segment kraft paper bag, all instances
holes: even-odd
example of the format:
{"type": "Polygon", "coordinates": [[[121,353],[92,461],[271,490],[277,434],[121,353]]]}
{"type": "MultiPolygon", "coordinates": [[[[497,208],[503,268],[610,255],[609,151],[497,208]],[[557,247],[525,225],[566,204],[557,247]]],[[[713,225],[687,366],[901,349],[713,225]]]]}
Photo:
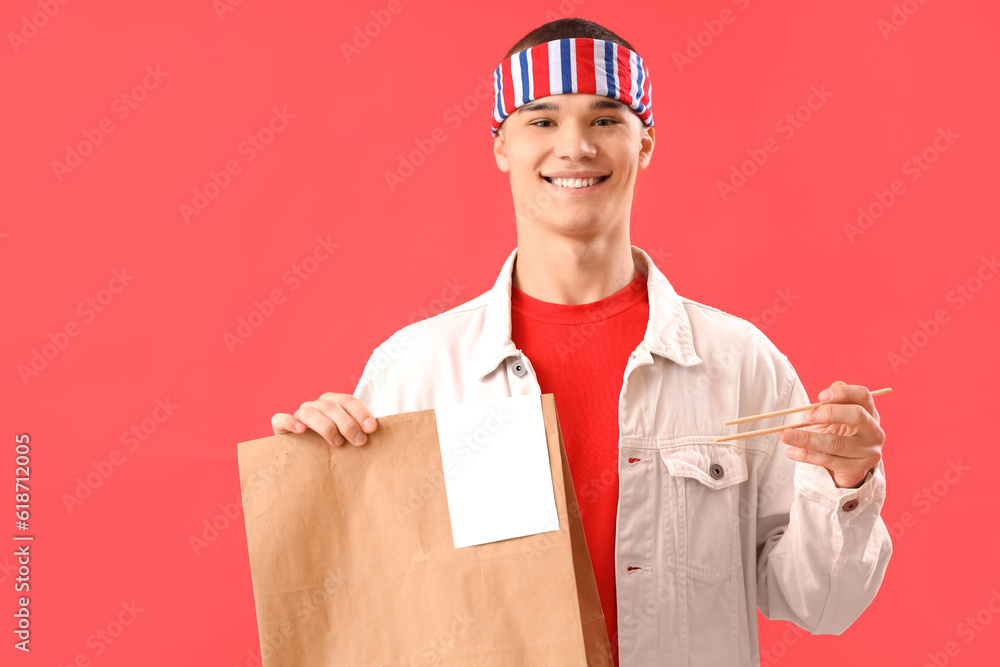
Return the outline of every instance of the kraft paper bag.
{"type": "Polygon", "coordinates": [[[560,431],[553,394],[540,395],[560,530],[456,549],[453,542],[434,409],[379,417],[379,427],[364,446],[332,447],[315,432],[272,436],[238,444],[238,456],[252,581],[264,667],[457,665],[610,667],[612,663],[605,624],[560,431]]]}

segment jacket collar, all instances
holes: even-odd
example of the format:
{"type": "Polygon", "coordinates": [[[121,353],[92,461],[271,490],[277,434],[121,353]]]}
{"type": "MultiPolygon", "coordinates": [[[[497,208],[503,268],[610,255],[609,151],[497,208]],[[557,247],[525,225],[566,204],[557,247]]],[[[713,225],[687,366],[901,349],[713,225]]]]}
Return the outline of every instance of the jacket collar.
{"type": "MultiPolygon", "coordinates": [[[[649,319],[643,340],[638,349],[639,355],[657,354],[685,367],[702,363],[702,359],[696,354],[691,325],[683,301],[646,252],[632,244],[631,251],[636,269],[646,276],[649,304],[649,319]]],[[[506,260],[494,285],[485,295],[486,308],[483,332],[473,354],[473,369],[480,380],[494,370],[505,359],[519,353],[511,338],[511,292],[513,267],[517,252],[516,247],[506,260]]]]}

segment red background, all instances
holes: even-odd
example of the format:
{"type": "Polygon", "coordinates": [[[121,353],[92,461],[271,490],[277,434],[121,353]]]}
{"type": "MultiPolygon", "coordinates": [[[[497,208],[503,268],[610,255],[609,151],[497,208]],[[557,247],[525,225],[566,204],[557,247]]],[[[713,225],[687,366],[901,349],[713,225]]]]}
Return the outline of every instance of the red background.
{"type": "Polygon", "coordinates": [[[196,553],[189,540],[240,499],[235,443],[271,435],[270,417],[329,391],[352,392],[372,348],[408,322],[472,298],[490,287],[516,240],[508,178],[494,166],[488,100],[473,95],[516,39],[548,20],[572,14],[600,22],[632,42],[651,68],[657,141],[652,165],[640,175],[632,217],[632,242],[648,251],[680,294],[756,322],[794,364],[813,397],[836,379],[895,391],[876,399],[887,438],[883,451],[889,487],[882,518],[894,528],[894,553],[879,595],[842,637],[783,635],[790,624],[761,619],[761,649],[779,657],[769,664],[923,664],[955,641],[954,665],[987,665],[1000,652],[1000,617],[968,636],[957,627],[1000,590],[993,472],[1000,462],[988,418],[995,413],[999,279],[974,283],[979,266],[997,252],[997,6],[989,2],[764,2],[606,3],[590,0],[490,4],[399,1],[394,15],[383,0],[346,4],[244,2],[222,13],[210,0],[165,3],[71,2],[48,19],[38,1],[13,0],[3,8],[0,84],[4,96],[0,267],[3,283],[3,431],[2,534],[13,535],[14,434],[31,436],[32,653],[12,649],[13,540],[0,550],[3,664],[68,664],[82,653],[98,665],[248,665],[258,642],[244,527],[240,515],[196,553]],[[724,201],[716,184],[773,136],[780,148],[724,201]],[[188,223],[179,209],[232,159],[241,171],[188,223]],[[898,178],[905,192],[852,243],[844,229],[898,178]],[[87,640],[133,599],[144,610],[100,656],[87,640]],[[231,351],[224,336],[277,288],[285,300],[231,351]],[[239,144],[267,125],[275,106],[295,116],[251,162],[239,144]],[[319,236],[340,245],[296,290],[282,276],[314,251],[319,236]],[[949,127],[959,136],[915,182],[903,166],[949,127]],[[64,499],[117,449],[124,459],[82,503],[67,509],[64,499]],[[131,453],[120,436],[152,416],[159,398],[179,407],[131,453]],[[813,85],[833,94],[788,138],[774,124],[807,101],[813,85]],[[71,172],[52,167],[104,119],[115,126],[71,172]],[[391,190],[384,176],[432,136],[445,139],[391,190]],[[148,65],[167,73],[124,118],[114,100],[142,83],[148,65]],[[38,373],[21,378],[33,355],[74,322],[80,328],[38,373]],[[135,277],[88,321],[78,305],[98,296],[121,268],[135,277]],[[946,320],[896,368],[890,360],[940,308],[946,320]],[[343,50],[374,17],[391,19],[349,58],[343,50]],[[702,52],[680,68],[674,60],[701,32],[702,52]],[[785,313],[769,312],[781,289],[798,297],[785,313]],[[959,304],[952,289],[970,281],[979,291],[959,304]],[[465,99],[472,114],[459,122],[447,110],[465,99]],[[960,479],[947,474],[950,460],[969,467],[960,479]],[[903,4],[896,31],[879,29],[903,4]],[[733,22],[711,24],[727,8],[733,22]]]}

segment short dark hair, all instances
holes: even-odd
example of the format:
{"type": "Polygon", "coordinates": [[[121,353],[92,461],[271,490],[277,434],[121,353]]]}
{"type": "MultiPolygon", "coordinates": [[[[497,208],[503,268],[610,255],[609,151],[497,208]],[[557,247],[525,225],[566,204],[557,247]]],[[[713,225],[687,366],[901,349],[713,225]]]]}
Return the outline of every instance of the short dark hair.
{"type": "Polygon", "coordinates": [[[515,53],[553,40],[569,38],[590,38],[613,42],[625,47],[635,52],[635,48],[631,44],[615,33],[594,22],[580,18],[562,18],[547,23],[533,30],[519,40],[507,53],[504,60],[515,53]]]}

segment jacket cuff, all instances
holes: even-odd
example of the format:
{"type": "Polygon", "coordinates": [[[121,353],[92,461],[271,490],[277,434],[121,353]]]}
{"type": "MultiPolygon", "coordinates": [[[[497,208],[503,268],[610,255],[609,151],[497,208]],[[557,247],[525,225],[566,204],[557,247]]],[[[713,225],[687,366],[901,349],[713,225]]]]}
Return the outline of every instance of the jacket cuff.
{"type": "Polygon", "coordinates": [[[795,462],[794,485],[797,493],[813,501],[844,513],[860,513],[873,503],[877,503],[879,511],[885,494],[885,481],[883,461],[881,458],[877,465],[867,473],[860,487],[856,488],[837,488],[828,470],[822,466],[804,462],[795,462]]]}

